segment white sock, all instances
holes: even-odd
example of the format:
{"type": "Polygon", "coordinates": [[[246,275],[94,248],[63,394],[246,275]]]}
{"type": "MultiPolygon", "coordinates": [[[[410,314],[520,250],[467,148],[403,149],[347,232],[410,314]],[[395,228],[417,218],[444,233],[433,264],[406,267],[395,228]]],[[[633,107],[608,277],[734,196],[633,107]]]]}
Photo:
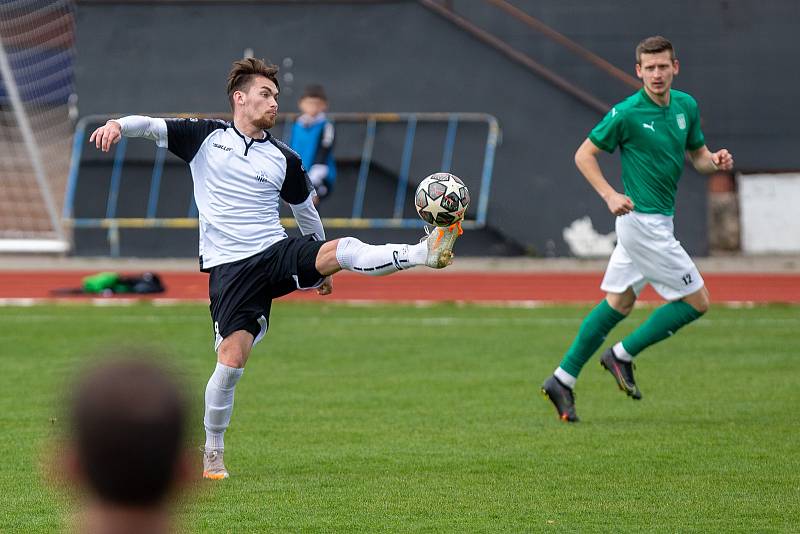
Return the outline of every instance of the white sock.
{"type": "Polygon", "coordinates": [[[414,266],[423,265],[426,263],[428,251],[427,245],[427,241],[423,240],[423,241],[417,244],[413,245],[408,245],[408,256],[409,262],[414,266]]]}
{"type": "Polygon", "coordinates": [[[622,361],[631,362],[633,358],[625,349],[621,342],[617,342],[612,348],[612,350],[616,358],[622,361]]]}
{"type": "Polygon", "coordinates": [[[208,382],[205,394],[205,410],[204,423],[206,434],[205,449],[224,449],[224,433],[229,425],[233,409],[234,399],[234,388],[241,377],[244,369],[229,367],[218,362],[208,382]]]}
{"type": "Polygon", "coordinates": [[[570,389],[574,389],[577,379],[577,378],[571,375],[560,367],[558,367],[553,373],[556,378],[564,385],[570,388],[570,389]]]}
{"type": "Polygon", "coordinates": [[[424,242],[417,245],[397,244],[374,245],[366,244],[353,237],[340,238],[336,252],[336,257],[341,267],[349,271],[376,276],[386,275],[424,263],[427,255],[427,244],[424,242]],[[423,251],[421,256],[420,249],[423,251]]]}

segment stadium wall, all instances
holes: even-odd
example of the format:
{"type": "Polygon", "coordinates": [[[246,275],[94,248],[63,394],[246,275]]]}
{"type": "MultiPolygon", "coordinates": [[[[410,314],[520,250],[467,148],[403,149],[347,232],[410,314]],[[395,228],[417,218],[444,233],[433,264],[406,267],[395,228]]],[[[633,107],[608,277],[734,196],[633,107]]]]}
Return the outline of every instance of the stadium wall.
{"type": "MultiPolygon", "coordinates": [[[[80,114],[174,111],[225,111],[224,81],[230,63],[248,49],[281,65],[293,79],[283,79],[282,110],[295,111],[295,97],[306,83],[324,82],[335,111],[476,111],[497,116],[504,134],[497,153],[489,212],[489,225],[536,256],[569,255],[562,229],[587,214],[600,234],[613,231],[613,218],[574,167],[572,154],[601,115],[414,1],[363,3],[285,2],[108,2],[79,0],[76,74],[80,114]]],[[[797,117],[783,109],[800,90],[800,79],[784,76],[787,53],[795,48],[792,25],[800,18],[800,6],[792,0],[695,3],[677,0],[656,17],[634,1],[586,3],[579,0],[515,1],[517,6],[625,71],[633,72],[633,47],[644,36],[661,32],[676,42],[682,70],[675,87],[693,93],[700,103],[710,148],[726,146],[735,154],[738,168],[762,171],[799,168],[795,148],[800,140],[800,131],[791,124],[797,117]]],[[[467,17],[611,105],[633,91],[482,1],[450,2],[467,17]]],[[[708,252],[706,181],[687,167],[679,190],[676,233],[691,254],[704,255],[708,252]]],[[[610,177],[619,176],[618,158],[610,155],[601,162],[610,177]]],[[[414,151],[426,150],[422,141],[414,151]]]]}

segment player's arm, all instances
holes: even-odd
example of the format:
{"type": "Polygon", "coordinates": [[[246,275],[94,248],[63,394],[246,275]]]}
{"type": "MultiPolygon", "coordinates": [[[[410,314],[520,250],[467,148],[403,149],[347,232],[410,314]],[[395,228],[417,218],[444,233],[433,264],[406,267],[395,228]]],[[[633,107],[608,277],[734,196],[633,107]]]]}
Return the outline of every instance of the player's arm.
{"type": "Polygon", "coordinates": [[[575,163],[578,169],[606,203],[610,211],[615,215],[623,215],[633,210],[633,203],[631,199],[625,195],[617,192],[609,183],[604,176],[600,167],[597,155],[602,151],[588,137],[580,146],[574,155],[575,163]]]}
{"type": "Polygon", "coordinates": [[[107,121],[105,125],[98,128],[91,134],[89,141],[104,152],[108,152],[113,144],[117,144],[122,137],[141,137],[150,139],[156,142],[158,146],[165,147],[167,143],[167,127],[165,119],[137,115],[133,115],[107,121]]]}
{"type": "MultiPolygon", "coordinates": [[[[325,240],[325,234],[321,219],[315,206],[313,201],[314,193],[309,193],[305,201],[299,204],[289,204],[291,210],[300,230],[303,235],[314,235],[315,239],[320,240],[325,240]]],[[[326,295],[332,293],[332,279],[329,275],[318,289],[319,295],[326,295]]]]}
{"type": "Polygon", "coordinates": [[[325,240],[325,234],[321,219],[313,202],[313,192],[305,200],[298,204],[289,204],[291,210],[300,230],[303,235],[313,235],[316,240],[325,240]]]}
{"type": "Polygon", "coordinates": [[[729,171],[733,168],[734,162],[733,158],[727,149],[721,149],[712,153],[705,144],[702,147],[688,152],[691,161],[695,169],[702,174],[710,174],[718,170],[729,171]]]}
{"type": "Polygon", "coordinates": [[[315,240],[325,240],[325,234],[320,217],[313,202],[315,190],[308,177],[297,154],[281,144],[278,148],[283,150],[286,157],[286,173],[283,185],[280,192],[281,199],[289,205],[303,235],[314,235],[315,240]]]}

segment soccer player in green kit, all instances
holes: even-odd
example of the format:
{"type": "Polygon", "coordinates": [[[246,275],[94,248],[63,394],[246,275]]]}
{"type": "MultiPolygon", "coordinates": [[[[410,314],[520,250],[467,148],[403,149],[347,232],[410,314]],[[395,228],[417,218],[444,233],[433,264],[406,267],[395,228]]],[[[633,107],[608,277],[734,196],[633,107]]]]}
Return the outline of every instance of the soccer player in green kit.
{"type": "Polygon", "coordinates": [[[555,372],[542,384],[542,392],[555,406],[561,420],[577,423],[573,388],[582,367],[601,345],[610,331],[630,313],[641,290],[648,282],[668,303],[656,309],[645,322],[629,335],[605,351],[601,357],[601,365],[613,375],[619,388],[636,400],[642,396],[634,380],[632,359],[648,347],[670,336],[705,313],[709,306],[709,294],[695,264],[674,236],[673,219],[676,190],[687,151],[695,170],[704,174],[733,168],[733,158],[726,148],[712,153],[705,144],[697,103],[690,95],[670,88],[680,68],[672,44],[662,36],[652,36],[640,42],[636,49],[636,73],[643,83],[643,88],[612,108],[574,154],[577,167],[606,203],[616,218],[617,245],[610,258],[601,287],[607,295],[585,318],[575,338],[555,372]],[[617,192],[604,177],[597,160],[600,150],[612,152],[620,147],[624,194],[617,192]]]}

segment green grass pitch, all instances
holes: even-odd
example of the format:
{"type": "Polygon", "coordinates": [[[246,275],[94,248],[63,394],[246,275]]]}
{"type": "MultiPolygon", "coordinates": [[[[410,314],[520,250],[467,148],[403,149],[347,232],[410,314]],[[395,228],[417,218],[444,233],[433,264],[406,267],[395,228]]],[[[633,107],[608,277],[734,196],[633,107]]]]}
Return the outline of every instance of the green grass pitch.
{"type": "MultiPolygon", "coordinates": [[[[278,302],[274,305],[270,334],[254,351],[236,393],[236,408],[226,439],[226,461],[233,477],[227,481],[198,483],[187,504],[178,506],[179,523],[189,532],[551,532],[798,532],[800,523],[800,307],[714,308],[701,320],[639,356],[637,378],[645,398],[639,403],[624,397],[594,357],[583,371],[577,390],[579,425],[563,424],[537,391],[541,381],[556,367],[588,307],[496,308],[445,304],[428,307],[370,306],[278,302]]],[[[202,395],[215,361],[207,306],[95,306],[0,307],[2,359],[0,509],[0,532],[47,532],[62,529],[64,516],[75,510],[75,501],[42,480],[42,463],[64,423],[59,406],[68,380],[89,355],[117,345],[157,347],[183,375],[195,406],[196,440],[200,446],[202,395]]],[[[648,310],[637,310],[610,335],[609,344],[641,323],[648,310]]]]}

